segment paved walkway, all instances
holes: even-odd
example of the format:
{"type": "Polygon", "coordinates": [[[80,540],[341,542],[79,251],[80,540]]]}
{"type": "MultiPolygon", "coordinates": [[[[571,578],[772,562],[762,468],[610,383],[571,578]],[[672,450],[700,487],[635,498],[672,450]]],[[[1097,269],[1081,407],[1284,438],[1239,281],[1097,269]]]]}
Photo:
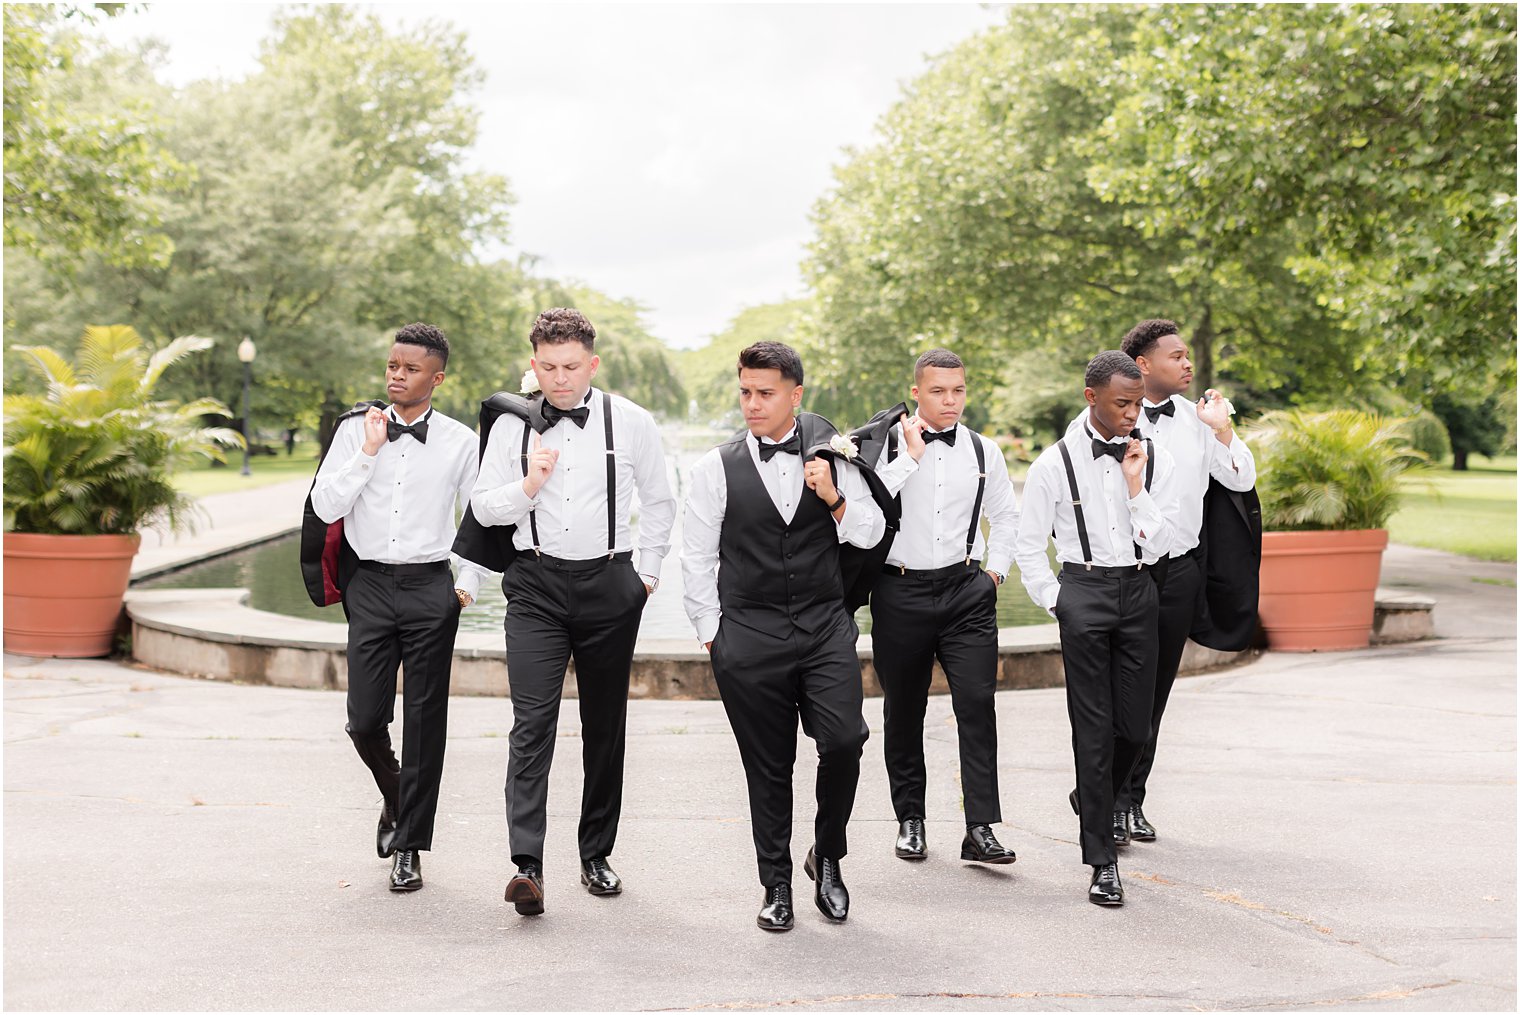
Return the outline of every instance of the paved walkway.
{"type": "MultiPolygon", "coordinates": [[[[769,937],[752,926],[759,901],[739,759],[719,702],[633,702],[624,817],[615,863],[628,887],[620,898],[594,899],[578,887],[573,831],[580,787],[573,708],[561,718],[562,749],[552,782],[546,916],[522,920],[500,898],[509,872],[499,793],[511,716],[504,700],[454,699],[441,809],[423,891],[398,898],[384,889],[388,864],[370,853],[378,798],[344,736],[342,695],[180,680],[110,661],[42,661],[5,656],[4,1004],[7,1008],[300,1009],[1174,1009],[1179,1008],[1514,1009],[1516,1001],[1515,568],[1395,547],[1383,582],[1433,593],[1441,640],[1334,655],[1269,655],[1249,665],[1179,683],[1148,808],[1162,837],[1120,855],[1130,903],[1114,912],[1089,905],[1065,793],[1071,778],[1069,734],[1060,690],[999,695],[1004,840],[1020,853],[1016,866],[992,869],[959,863],[954,721],[945,697],[929,703],[930,859],[915,867],[892,858],[893,823],[882,764],[880,701],[866,703],[871,728],[845,872],[854,903],[847,925],[827,925],[802,896],[795,932],[769,937]]],[[[799,763],[796,849],[806,849],[812,767],[805,742],[799,763]]]]}
{"type": "Polygon", "coordinates": [[[261,542],[300,526],[303,505],[312,481],[309,477],[238,491],[211,495],[198,499],[204,515],[195,532],[175,534],[160,530],[143,530],[141,547],[133,563],[132,577],[136,579],[163,572],[206,557],[261,542]]]}

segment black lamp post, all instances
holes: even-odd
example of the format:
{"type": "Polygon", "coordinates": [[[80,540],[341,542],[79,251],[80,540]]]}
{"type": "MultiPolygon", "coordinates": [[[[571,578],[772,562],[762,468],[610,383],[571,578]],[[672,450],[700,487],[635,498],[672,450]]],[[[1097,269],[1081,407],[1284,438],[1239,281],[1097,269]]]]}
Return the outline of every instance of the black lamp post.
{"type": "Polygon", "coordinates": [[[237,348],[237,355],[243,366],[243,388],[242,411],[245,442],[242,471],[242,475],[251,476],[250,458],[251,452],[252,430],[250,416],[250,401],[251,367],[256,355],[256,347],[252,340],[245,337],[237,348]]]}

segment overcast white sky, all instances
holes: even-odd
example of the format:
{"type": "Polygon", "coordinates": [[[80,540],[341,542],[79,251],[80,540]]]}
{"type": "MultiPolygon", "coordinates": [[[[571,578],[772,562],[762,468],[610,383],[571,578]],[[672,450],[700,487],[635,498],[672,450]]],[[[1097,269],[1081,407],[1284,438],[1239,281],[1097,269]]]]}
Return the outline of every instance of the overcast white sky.
{"type": "MultiPolygon", "coordinates": [[[[603,291],[644,303],[653,332],[679,348],[700,345],[744,307],[802,294],[799,266],[810,231],[808,212],[830,185],[844,146],[870,143],[874,123],[925,65],[925,59],[1001,18],[999,11],[976,4],[672,5],[402,3],[370,5],[393,27],[439,18],[465,30],[487,83],[471,98],[483,114],[475,165],[507,176],[516,194],[510,251],[539,255],[543,275],[582,280],[603,291]],[[567,135],[586,141],[579,149],[564,142],[567,135]]],[[[240,78],[254,69],[258,41],[268,34],[273,5],[153,3],[148,10],[111,19],[99,30],[115,41],[154,36],[169,45],[166,77],[175,84],[209,77],[240,78]]]]}

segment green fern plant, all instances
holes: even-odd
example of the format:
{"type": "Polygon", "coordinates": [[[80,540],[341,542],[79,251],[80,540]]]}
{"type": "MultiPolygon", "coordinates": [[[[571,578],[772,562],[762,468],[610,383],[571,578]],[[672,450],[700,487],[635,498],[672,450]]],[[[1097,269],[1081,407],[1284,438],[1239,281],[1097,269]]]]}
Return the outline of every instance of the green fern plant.
{"type": "Polygon", "coordinates": [[[1353,410],[1314,412],[1302,410],[1277,410],[1266,413],[1245,431],[1258,463],[1257,489],[1262,503],[1263,527],[1269,530],[1354,530],[1383,528],[1400,504],[1400,476],[1423,468],[1427,456],[1411,447],[1409,421],[1353,410]]]}
{"type": "Polygon", "coordinates": [[[46,346],[17,347],[46,385],[46,392],[9,395],[4,397],[4,526],[7,531],[65,535],[129,534],[163,519],[176,531],[194,528],[195,504],[171,484],[172,474],[201,459],[225,460],[224,448],[242,446],[242,436],[231,429],[201,426],[200,416],[228,413],[225,405],[206,397],[181,405],[153,398],[155,386],[170,365],[213,344],[208,338],[181,337],[150,356],[135,330],[128,326],[88,327],[73,364],[46,346]]]}

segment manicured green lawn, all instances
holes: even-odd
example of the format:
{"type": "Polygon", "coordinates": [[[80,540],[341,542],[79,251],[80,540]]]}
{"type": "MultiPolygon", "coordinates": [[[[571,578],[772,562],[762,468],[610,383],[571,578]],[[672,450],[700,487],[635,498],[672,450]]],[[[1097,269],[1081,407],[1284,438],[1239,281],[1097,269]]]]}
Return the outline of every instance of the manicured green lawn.
{"type": "Polygon", "coordinates": [[[1424,546],[1491,560],[1516,561],[1516,458],[1512,456],[1490,459],[1472,455],[1467,472],[1453,472],[1447,463],[1418,478],[1406,480],[1404,504],[1389,523],[1390,538],[1396,542],[1424,546]]]}
{"type": "Polygon", "coordinates": [[[294,455],[287,457],[282,450],[278,456],[254,456],[250,461],[251,476],[241,476],[242,451],[229,452],[227,464],[222,466],[205,465],[177,474],[173,482],[178,488],[195,497],[251,489],[296,478],[310,478],[315,475],[317,449],[315,443],[296,443],[294,455]]]}

